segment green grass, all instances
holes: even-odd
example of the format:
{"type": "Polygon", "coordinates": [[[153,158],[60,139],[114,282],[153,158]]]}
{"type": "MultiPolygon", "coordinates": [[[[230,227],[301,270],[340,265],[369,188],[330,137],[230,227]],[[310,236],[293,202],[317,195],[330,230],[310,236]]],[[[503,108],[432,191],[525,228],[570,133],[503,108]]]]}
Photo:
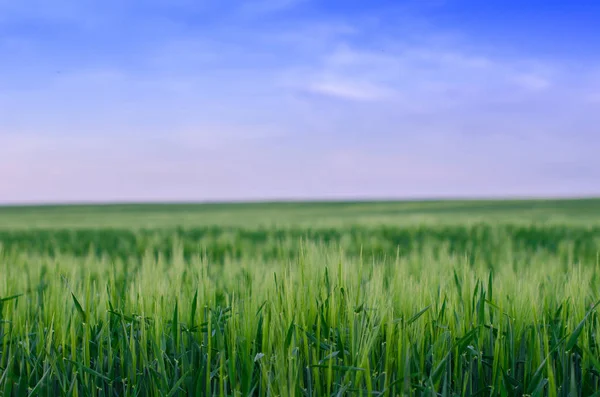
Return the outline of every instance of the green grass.
{"type": "Polygon", "coordinates": [[[33,228],[87,228],[114,227],[127,229],[220,226],[256,227],[260,226],[277,227],[293,225],[307,227],[324,226],[343,227],[351,225],[409,225],[470,224],[479,222],[528,224],[532,222],[561,224],[600,225],[600,199],[574,199],[570,200],[523,200],[501,201],[497,200],[475,201],[462,200],[458,201],[350,202],[306,202],[234,204],[134,204],[78,206],[40,206],[0,207],[0,229],[33,228]]]}
{"type": "Polygon", "coordinates": [[[359,396],[590,396],[600,390],[600,321],[595,306],[600,299],[600,200],[569,201],[352,203],[304,203],[228,205],[136,205],[77,207],[0,207],[0,395],[156,396],[359,396]]]}

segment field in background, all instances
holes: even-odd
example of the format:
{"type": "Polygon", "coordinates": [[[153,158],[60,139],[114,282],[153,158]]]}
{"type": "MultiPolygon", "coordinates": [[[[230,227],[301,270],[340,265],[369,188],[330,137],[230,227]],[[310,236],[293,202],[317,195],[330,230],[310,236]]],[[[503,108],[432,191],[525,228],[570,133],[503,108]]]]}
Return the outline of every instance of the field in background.
{"type": "Polygon", "coordinates": [[[600,389],[600,321],[594,308],[599,298],[600,200],[582,200],[317,203],[0,207],[0,395],[196,395],[241,396],[409,395],[588,396],[600,389]]]}
{"type": "Polygon", "coordinates": [[[480,222],[495,222],[528,224],[532,222],[563,224],[600,225],[600,199],[577,199],[573,200],[542,200],[420,201],[386,202],[309,202],[230,204],[148,204],[45,206],[0,207],[0,229],[31,228],[94,228],[110,227],[130,229],[215,226],[237,226],[242,227],[299,225],[310,228],[315,226],[382,225],[402,226],[409,224],[460,224],[480,222]]]}

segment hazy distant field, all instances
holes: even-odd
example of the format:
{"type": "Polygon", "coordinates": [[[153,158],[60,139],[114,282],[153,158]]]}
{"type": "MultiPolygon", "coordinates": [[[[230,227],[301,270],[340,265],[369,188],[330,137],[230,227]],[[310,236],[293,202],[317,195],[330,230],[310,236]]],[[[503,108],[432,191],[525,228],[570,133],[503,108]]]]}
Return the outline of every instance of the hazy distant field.
{"type": "Polygon", "coordinates": [[[352,396],[357,395],[478,396],[589,396],[600,390],[600,320],[594,306],[600,299],[600,199],[561,201],[500,201],[316,203],[19,207],[0,207],[0,395],[81,395],[352,396]]]}
{"type": "Polygon", "coordinates": [[[244,227],[301,225],[307,227],[353,225],[357,224],[402,226],[409,224],[460,224],[477,222],[550,223],[596,225],[600,224],[600,199],[582,199],[578,200],[486,201],[417,201],[395,202],[322,202],[234,204],[186,204],[170,205],[166,204],[73,206],[0,207],[0,228],[6,229],[23,228],[97,228],[101,227],[134,228],[194,227],[203,226],[237,226],[244,227]]]}

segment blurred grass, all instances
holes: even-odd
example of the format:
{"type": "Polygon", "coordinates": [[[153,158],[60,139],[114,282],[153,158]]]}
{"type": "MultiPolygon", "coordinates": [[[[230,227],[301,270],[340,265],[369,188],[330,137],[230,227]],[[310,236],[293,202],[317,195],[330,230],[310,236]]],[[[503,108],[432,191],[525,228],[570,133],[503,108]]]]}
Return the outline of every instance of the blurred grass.
{"type": "Polygon", "coordinates": [[[262,226],[273,227],[292,226],[315,227],[341,227],[357,225],[387,225],[398,226],[419,224],[424,225],[490,223],[600,225],[600,199],[575,199],[571,200],[492,200],[373,202],[314,202],[215,204],[139,204],[0,207],[0,229],[33,228],[159,228],[215,226],[235,226],[247,228],[262,226]]]}
{"type": "Polygon", "coordinates": [[[90,255],[113,260],[136,261],[150,253],[168,259],[176,252],[188,260],[200,255],[217,263],[230,259],[285,260],[296,257],[306,242],[336,246],[350,256],[363,256],[375,259],[381,259],[429,251],[435,254],[467,255],[473,261],[483,261],[491,268],[513,259],[526,260],[532,256],[554,258],[567,263],[580,262],[595,263],[600,245],[600,226],[587,226],[544,225],[532,226],[477,223],[470,226],[453,225],[427,226],[412,225],[403,227],[383,226],[357,226],[338,228],[304,228],[297,226],[284,228],[262,227],[247,229],[239,227],[206,227],[163,229],[144,229],[136,230],[101,228],[96,229],[0,230],[0,248],[9,253],[25,252],[53,256],[60,254],[84,257],[90,255]]]}

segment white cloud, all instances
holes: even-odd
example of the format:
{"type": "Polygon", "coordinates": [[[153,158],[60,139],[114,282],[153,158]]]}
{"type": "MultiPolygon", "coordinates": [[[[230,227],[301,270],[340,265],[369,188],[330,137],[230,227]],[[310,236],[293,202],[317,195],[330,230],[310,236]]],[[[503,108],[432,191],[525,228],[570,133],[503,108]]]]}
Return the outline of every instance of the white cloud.
{"type": "Polygon", "coordinates": [[[427,41],[417,45],[398,45],[376,51],[346,44],[337,47],[314,62],[308,67],[292,69],[282,80],[291,86],[296,85],[301,91],[303,86],[313,91],[342,98],[399,100],[410,97],[410,103],[420,102],[434,109],[438,106],[447,106],[453,104],[475,104],[486,98],[500,96],[519,100],[517,89],[528,91],[541,91],[552,87],[552,74],[548,71],[553,65],[535,64],[518,59],[500,58],[474,53],[470,53],[458,46],[449,48],[429,48],[427,41]]]}
{"type": "Polygon", "coordinates": [[[370,101],[383,100],[393,96],[393,91],[377,85],[369,83],[334,81],[323,80],[312,83],[307,87],[307,91],[329,96],[338,97],[343,99],[363,101],[370,101]]]}
{"type": "Polygon", "coordinates": [[[513,81],[524,88],[529,90],[536,91],[540,91],[548,88],[551,86],[551,82],[547,79],[539,75],[533,74],[518,74],[513,77],[513,81]]]}
{"type": "Polygon", "coordinates": [[[243,2],[241,7],[237,11],[240,15],[253,17],[261,15],[266,14],[287,10],[296,6],[301,3],[307,0],[253,0],[251,1],[243,2]]]}

